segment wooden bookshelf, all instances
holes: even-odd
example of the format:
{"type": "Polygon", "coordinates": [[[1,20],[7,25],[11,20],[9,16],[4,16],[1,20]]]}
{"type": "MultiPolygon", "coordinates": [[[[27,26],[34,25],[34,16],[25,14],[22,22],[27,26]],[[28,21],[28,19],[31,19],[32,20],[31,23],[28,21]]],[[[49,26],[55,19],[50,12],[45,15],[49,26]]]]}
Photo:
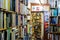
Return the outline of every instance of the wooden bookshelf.
{"type": "Polygon", "coordinates": [[[50,32],[50,34],[60,34],[60,32],[50,32]]]}
{"type": "Polygon", "coordinates": [[[0,28],[0,32],[1,31],[7,30],[8,29],[0,28]]]}

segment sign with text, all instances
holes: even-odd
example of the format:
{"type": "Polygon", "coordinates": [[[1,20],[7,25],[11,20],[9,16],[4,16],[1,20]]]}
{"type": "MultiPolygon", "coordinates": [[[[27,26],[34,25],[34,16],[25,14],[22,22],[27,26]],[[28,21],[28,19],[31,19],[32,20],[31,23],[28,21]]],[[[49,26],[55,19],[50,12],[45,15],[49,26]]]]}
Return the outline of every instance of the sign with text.
{"type": "Polygon", "coordinates": [[[33,5],[32,6],[32,10],[30,11],[49,11],[50,10],[50,6],[48,5],[35,5],[37,6],[33,5]]]}

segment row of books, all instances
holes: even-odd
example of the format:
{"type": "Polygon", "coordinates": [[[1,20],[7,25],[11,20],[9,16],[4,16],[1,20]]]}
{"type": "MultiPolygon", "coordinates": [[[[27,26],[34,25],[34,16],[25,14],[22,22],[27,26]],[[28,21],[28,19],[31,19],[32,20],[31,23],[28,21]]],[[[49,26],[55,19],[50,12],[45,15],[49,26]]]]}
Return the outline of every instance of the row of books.
{"type": "Polygon", "coordinates": [[[55,18],[55,16],[51,16],[50,19],[50,24],[55,24],[59,25],[60,23],[60,16],[56,16],[55,18]]]}
{"type": "Polygon", "coordinates": [[[6,10],[10,11],[14,11],[18,13],[20,13],[20,0],[0,0],[0,8],[6,9],[6,10]]]}
{"type": "Polygon", "coordinates": [[[20,26],[20,25],[21,21],[20,23],[21,19],[20,20],[21,16],[22,15],[19,15],[14,12],[1,12],[0,10],[0,28],[6,28],[7,26],[7,28],[11,27],[20,26]]]}
{"type": "Polygon", "coordinates": [[[51,26],[50,28],[50,32],[57,32],[58,33],[59,32],[60,34],[60,27],[55,26],[51,26]]]}
{"type": "Polygon", "coordinates": [[[18,34],[16,34],[17,32],[17,30],[12,30],[8,29],[4,31],[0,31],[0,40],[16,40],[18,38],[18,34]],[[17,36],[17,37],[16,38],[16,36],[17,36]]]}

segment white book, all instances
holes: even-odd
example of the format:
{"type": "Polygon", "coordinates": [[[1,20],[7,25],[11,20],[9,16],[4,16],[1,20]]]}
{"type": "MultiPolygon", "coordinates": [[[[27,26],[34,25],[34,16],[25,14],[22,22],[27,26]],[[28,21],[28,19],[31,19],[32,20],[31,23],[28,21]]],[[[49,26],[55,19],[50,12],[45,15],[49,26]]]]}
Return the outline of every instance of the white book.
{"type": "Polygon", "coordinates": [[[12,25],[13,27],[16,26],[16,14],[12,14],[12,25]]]}

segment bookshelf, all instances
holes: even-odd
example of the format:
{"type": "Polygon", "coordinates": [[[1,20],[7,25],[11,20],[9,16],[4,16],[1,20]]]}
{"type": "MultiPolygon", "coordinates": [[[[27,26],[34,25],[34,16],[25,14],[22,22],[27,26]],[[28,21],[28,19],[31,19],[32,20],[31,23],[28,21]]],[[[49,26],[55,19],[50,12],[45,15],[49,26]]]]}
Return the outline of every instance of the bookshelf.
{"type": "MultiPolygon", "coordinates": [[[[20,9],[19,8],[21,7],[19,5],[20,5],[19,2],[16,2],[17,0],[0,0],[0,40],[15,40],[15,39],[18,40],[18,37],[16,38],[16,37],[18,35],[19,32],[18,32],[18,28],[17,27],[19,27],[20,25],[18,25],[18,17],[16,17],[16,15],[18,16],[18,12],[20,14],[20,9]],[[15,3],[17,3],[16,5],[15,3]],[[17,7],[17,5],[19,6],[17,7]],[[14,27],[15,29],[13,29],[14,27]],[[18,5],[19,4],[19,5],[18,5]],[[16,9],[17,9],[17,10],[16,9]],[[16,34],[17,34],[17,35],[16,34]]],[[[19,1],[19,0],[18,0],[19,1]]],[[[20,20],[20,19],[19,20],[20,20]]],[[[20,22],[20,21],[19,21],[20,22]]]]}
{"type": "Polygon", "coordinates": [[[58,8],[50,8],[51,11],[50,22],[49,26],[50,25],[49,33],[51,37],[50,36],[50,40],[60,40],[59,37],[60,39],[60,27],[59,23],[60,23],[59,21],[60,17],[58,13],[58,8]]]}

